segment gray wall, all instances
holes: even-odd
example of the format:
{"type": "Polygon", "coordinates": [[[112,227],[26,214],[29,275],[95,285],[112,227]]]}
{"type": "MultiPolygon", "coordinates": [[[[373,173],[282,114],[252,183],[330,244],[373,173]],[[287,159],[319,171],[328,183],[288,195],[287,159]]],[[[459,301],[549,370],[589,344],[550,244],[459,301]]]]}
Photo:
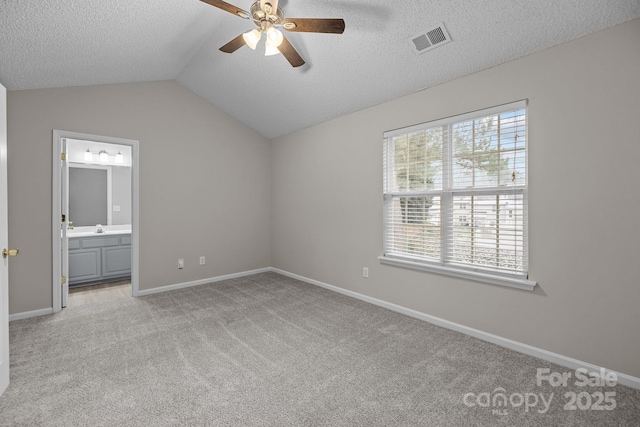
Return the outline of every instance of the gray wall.
{"type": "Polygon", "coordinates": [[[107,169],[101,169],[79,168],[69,167],[69,221],[72,221],[74,226],[94,226],[98,224],[107,225],[107,169]]]}
{"type": "Polygon", "coordinates": [[[10,314],[52,307],[51,273],[52,275],[51,224],[52,129],[140,140],[140,290],[270,266],[270,170],[268,141],[204,100],[174,82],[151,82],[8,92],[8,129],[9,239],[11,247],[20,248],[20,256],[13,260],[10,269],[10,314]],[[185,258],[185,269],[177,270],[177,258],[185,258]],[[208,257],[206,266],[197,265],[200,255],[208,257]]]}
{"type": "Polygon", "coordinates": [[[131,197],[132,197],[131,188],[131,167],[113,166],[112,169],[112,206],[120,206],[120,211],[112,211],[112,225],[118,225],[131,224],[132,220],[131,197]]]}
{"type": "Polygon", "coordinates": [[[272,141],[272,263],[274,267],[407,307],[477,329],[640,377],[640,341],[638,337],[640,289],[637,268],[640,251],[640,188],[637,175],[640,146],[638,120],[640,85],[640,19],[610,29],[277,139],[272,141]],[[530,277],[540,285],[532,292],[474,282],[379,264],[377,257],[382,254],[382,136],[385,131],[525,98],[529,98],[529,183],[530,277]],[[362,266],[369,266],[370,278],[362,278],[362,266]]]}

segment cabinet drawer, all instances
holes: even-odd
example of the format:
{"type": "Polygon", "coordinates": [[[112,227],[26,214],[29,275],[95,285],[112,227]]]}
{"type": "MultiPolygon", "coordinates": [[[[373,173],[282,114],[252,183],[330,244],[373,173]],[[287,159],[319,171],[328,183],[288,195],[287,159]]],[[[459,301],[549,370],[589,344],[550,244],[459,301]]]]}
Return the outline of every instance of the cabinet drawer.
{"type": "Polygon", "coordinates": [[[119,237],[105,237],[103,238],[94,238],[82,239],[82,248],[93,248],[113,246],[119,246],[119,237]]]}
{"type": "Polygon", "coordinates": [[[122,236],[120,242],[121,245],[131,245],[131,240],[132,242],[131,236],[122,236]]]}

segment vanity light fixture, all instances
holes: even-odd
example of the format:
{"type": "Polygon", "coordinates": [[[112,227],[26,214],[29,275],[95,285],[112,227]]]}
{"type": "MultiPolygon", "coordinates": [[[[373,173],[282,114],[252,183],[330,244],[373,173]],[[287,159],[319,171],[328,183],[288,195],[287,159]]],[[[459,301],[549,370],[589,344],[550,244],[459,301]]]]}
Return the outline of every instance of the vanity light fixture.
{"type": "Polygon", "coordinates": [[[115,156],[115,162],[119,164],[123,164],[124,162],[124,158],[121,152],[118,152],[115,156]]]}
{"type": "Polygon", "coordinates": [[[93,155],[89,149],[87,149],[85,153],[84,151],[84,161],[93,161],[93,155]]]}
{"type": "Polygon", "coordinates": [[[107,152],[103,150],[99,152],[99,160],[102,162],[108,162],[109,160],[109,156],[107,152]]]}

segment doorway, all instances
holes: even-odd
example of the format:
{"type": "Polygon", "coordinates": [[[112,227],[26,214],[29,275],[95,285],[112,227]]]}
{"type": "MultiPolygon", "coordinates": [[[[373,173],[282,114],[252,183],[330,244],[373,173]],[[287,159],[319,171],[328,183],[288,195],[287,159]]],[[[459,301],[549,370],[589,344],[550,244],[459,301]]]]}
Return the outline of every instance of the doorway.
{"type": "Polygon", "coordinates": [[[137,296],[139,291],[138,274],[138,215],[138,164],[139,154],[138,141],[64,131],[54,130],[53,139],[53,237],[53,268],[52,283],[53,311],[57,312],[69,305],[75,305],[125,294],[137,296]]]}

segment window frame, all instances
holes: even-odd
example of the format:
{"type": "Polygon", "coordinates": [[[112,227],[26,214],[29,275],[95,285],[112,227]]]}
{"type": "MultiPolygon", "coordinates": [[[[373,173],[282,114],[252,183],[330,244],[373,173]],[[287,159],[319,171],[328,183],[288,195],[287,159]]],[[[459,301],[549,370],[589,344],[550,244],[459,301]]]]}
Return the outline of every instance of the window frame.
{"type": "MultiPolygon", "coordinates": [[[[466,279],[533,291],[537,284],[528,278],[528,123],[528,100],[524,100],[513,102],[385,132],[383,136],[384,155],[383,169],[383,255],[378,257],[382,264],[414,269],[466,279]],[[501,188],[496,186],[485,189],[481,186],[475,186],[468,188],[455,188],[452,183],[453,157],[453,144],[448,136],[442,138],[442,189],[406,190],[391,191],[390,177],[394,172],[392,145],[393,138],[431,129],[442,127],[521,109],[525,110],[524,184],[501,188]],[[489,267],[485,268],[479,265],[457,263],[450,257],[451,253],[449,245],[453,240],[453,229],[458,219],[454,213],[454,197],[462,195],[480,196],[484,194],[498,197],[502,194],[521,196],[523,213],[522,223],[523,273],[515,273],[495,271],[489,267]],[[390,250],[390,237],[392,233],[388,228],[393,225],[389,218],[390,205],[396,197],[439,197],[440,207],[439,217],[440,225],[440,259],[429,259],[404,253],[398,254],[390,250]]],[[[517,152],[516,146],[513,153],[517,152]]]]}

